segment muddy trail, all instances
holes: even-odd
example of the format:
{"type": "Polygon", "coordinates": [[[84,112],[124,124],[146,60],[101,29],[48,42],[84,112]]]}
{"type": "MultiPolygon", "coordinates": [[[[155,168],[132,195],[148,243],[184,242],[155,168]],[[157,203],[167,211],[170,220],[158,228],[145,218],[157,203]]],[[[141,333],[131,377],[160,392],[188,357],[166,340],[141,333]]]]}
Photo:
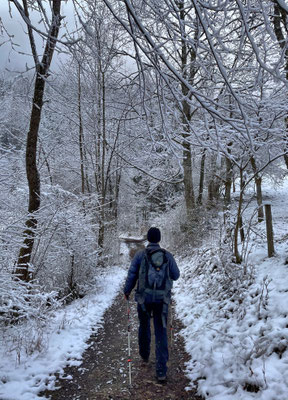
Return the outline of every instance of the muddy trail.
{"type": "MultiPolygon", "coordinates": [[[[127,304],[120,293],[112,305],[105,313],[102,327],[98,330],[96,334],[91,336],[88,342],[89,346],[83,355],[83,361],[80,367],[66,367],[64,378],[57,378],[56,385],[59,390],[42,392],[41,396],[54,400],[123,400],[129,399],[138,400],[179,400],[183,399],[198,400],[203,399],[191,391],[184,390],[190,384],[184,373],[185,363],[188,357],[184,349],[183,340],[179,334],[180,324],[172,314],[173,324],[173,329],[169,328],[169,347],[170,359],[168,363],[167,383],[158,383],[155,377],[155,347],[153,339],[149,364],[143,362],[138,354],[137,331],[138,326],[136,305],[134,301],[130,301],[132,364],[132,387],[129,386],[127,324],[127,304]]],[[[153,337],[153,323],[151,323],[153,337]]],[[[171,312],[169,318],[171,321],[171,312]]]]}

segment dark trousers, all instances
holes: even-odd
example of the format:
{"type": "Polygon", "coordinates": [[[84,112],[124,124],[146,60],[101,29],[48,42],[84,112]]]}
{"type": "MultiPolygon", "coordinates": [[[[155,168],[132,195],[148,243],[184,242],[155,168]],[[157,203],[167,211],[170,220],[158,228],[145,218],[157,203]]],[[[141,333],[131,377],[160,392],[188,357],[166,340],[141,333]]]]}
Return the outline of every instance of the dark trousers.
{"type": "MultiPolygon", "coordinates": [[[[138,304],[137,308],[139,320],[140,324],[139,325],[138,337],[139,343],[139,350],[140,356],[144,359],[148,359],[150,354],[151,333],[150,324],[150,320],[152,316],[153,318],[155,335],[155,343],[156,365],[156,372],[157,376],[165,376],[167,372],[167,363],[169,356],[168,351],[167,328],[163,326],[162,315],[163,303],[145,303],[145,309],[140,305],[138,304]]],[[[167,314],[164,314],[164,316],[167,326],[167,314]]]]}

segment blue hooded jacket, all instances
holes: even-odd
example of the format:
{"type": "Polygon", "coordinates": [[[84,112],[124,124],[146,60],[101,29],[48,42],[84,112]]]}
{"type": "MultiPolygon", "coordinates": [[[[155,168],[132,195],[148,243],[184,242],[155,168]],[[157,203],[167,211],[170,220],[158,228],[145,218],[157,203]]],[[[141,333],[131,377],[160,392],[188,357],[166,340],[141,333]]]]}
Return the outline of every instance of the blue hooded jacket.
{"type": "MultiPolygon", "coordinates": [[[[135,286],[137,282],[139,276],[139,272],[142,259],[146,250],[142,250],[137,252],[132,261],[129,269],[128,274],[123,291],[125,295],[129,295],[135,286]]],[[[180,272],[175,260],[172,254],[165,250],[165,253],[167,258],[170,278],[175,281],[179,278],[180,272]]],[[[160,245],[155,243],[149,243],[146,249],[149,250],[153,250],[160,249],[160,245]]]]}

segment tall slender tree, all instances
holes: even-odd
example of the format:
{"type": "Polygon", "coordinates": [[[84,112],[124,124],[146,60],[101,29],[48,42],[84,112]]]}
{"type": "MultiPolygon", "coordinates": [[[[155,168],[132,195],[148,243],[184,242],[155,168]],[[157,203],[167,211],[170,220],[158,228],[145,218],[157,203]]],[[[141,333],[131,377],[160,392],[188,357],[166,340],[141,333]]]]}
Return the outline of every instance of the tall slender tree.
{"type": "Polygon", "coordinates": [[[44,37],[45,43],[44,51],[42,57],[39,56],[34,33],[35,29],[31,20],[29,12],[32,6],[27,0],[23,0],[23,6],[16,0],[11,0],[15,5],[18,11],[26,24],[27,28],[30,45],[35,66],[35,79],[31,113],[26,145],[26,170],[29,192],[28,217],[26,221],[26,228],[24,232],[23,244],[19,251],[19,255],[15,273],[20,280],[29,281],[29,268],[37,226],[37,213],[40,207],[40,178],[37,166],[37,148],[39,131],[46,81],[48,77],[50,68],[56,45],[61,21],[61,0],[53,0],[50,2],[51,10],[51,17],[49,22],[47,13],[42,7],[40,2],[39,12],[44,13],[45,22],[47,26],[47,32],[44,37]]]}

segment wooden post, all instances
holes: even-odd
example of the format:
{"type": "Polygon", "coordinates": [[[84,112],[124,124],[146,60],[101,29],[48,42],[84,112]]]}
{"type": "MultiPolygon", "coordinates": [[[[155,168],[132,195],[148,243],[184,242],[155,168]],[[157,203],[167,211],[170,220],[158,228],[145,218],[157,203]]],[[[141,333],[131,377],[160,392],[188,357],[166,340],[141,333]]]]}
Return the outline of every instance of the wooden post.
{"type": "Polygon", "coordinates": [[[266,224],[267,239],[268,253],[268,257],[270,257],[274,256],[275,252],[274,247],[273,232],[272,219],[271,204],[265,204],[265,208],[266,224]]]}

